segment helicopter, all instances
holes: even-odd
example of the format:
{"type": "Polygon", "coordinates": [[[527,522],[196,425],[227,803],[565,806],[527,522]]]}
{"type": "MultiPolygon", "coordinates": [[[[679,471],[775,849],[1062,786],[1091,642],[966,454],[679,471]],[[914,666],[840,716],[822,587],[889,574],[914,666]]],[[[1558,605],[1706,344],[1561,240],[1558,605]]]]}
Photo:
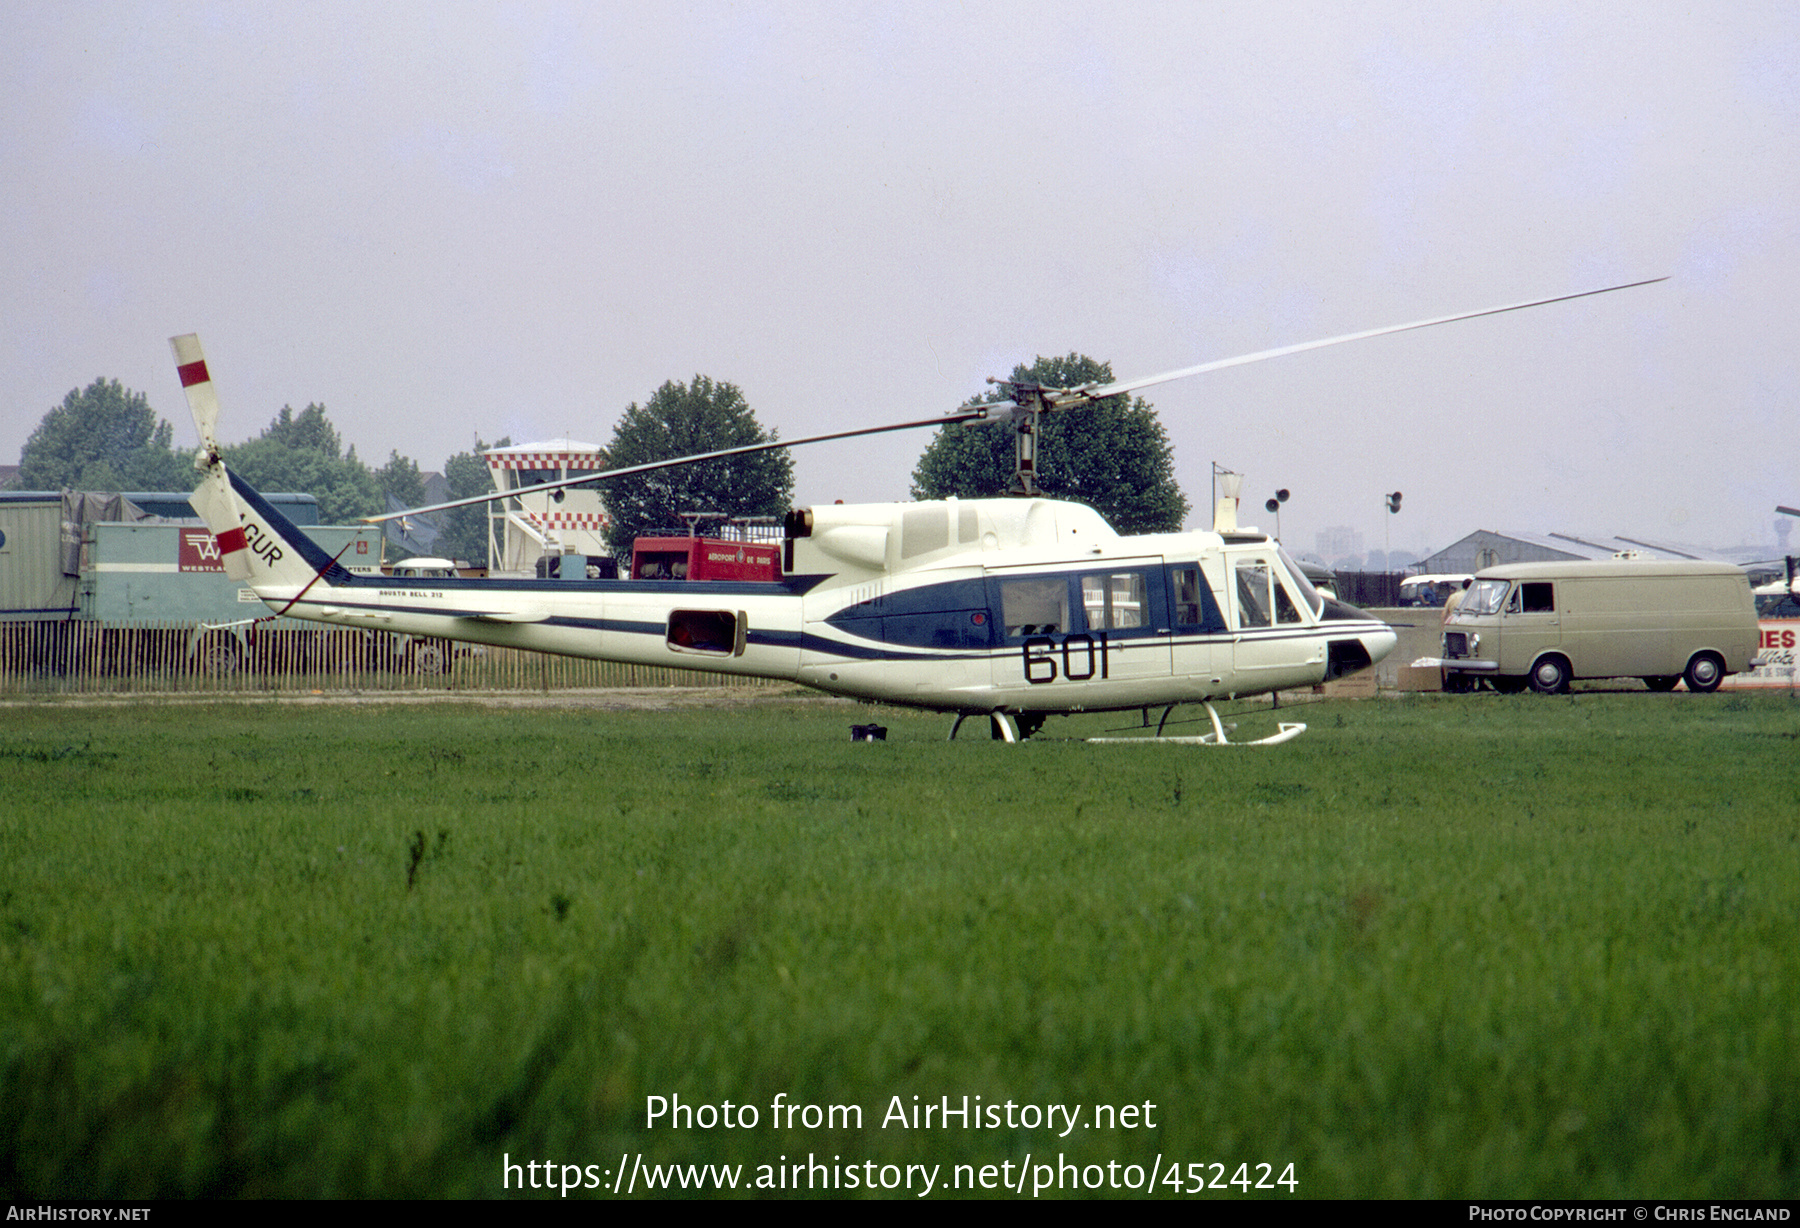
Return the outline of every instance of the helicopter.
{"type": "Polygon", "coordinates": [[[1214,702],[1321,683],[1371,667],[1393,651],[1397,632],[1375,616],[1319,592],[1277,540],[1236,522],[1236,492],[1228,481],[1211,530],[1122,537],[1091,507],[1045,497],[1035,483],[1039,417],[1172,380],[1312,349],[1651,284],[1659,278],[1373,329],[1205,363],[1145,378],[1063,388],[995,379],[1006,399],[970,405],[942,416],[745,446],[577,476],[367,519],[376,522],[747,453],[902,430],[983,421],[1010,421],[1015,433],[1016,470],[1006,497],[797,508],[786,516],[780,580],[690,581],[589,579],[582,555],[542,579],[354,576],[225,465],[216,440],[219,400],[197,335],[171,338],[176,365],[201,441],[194,506],[218,541],[225,572],[251,588],[275,616],[626,663],[683,667],[799,683],[831,694],[956,714],[949,738],[971,717],[987,717],[994,739],[1014,744],[1035,734],[1052,714],[1164,709],[1152,741],[1165,744],[1276,745],[1303,733],[1304,723],[1279,721],[1276,733],[1250,742],[1231,742],[1214,702]],[[1193,737],[1161,736],[1175,707],[1203,705],[1212,731],[1193,737]]]}

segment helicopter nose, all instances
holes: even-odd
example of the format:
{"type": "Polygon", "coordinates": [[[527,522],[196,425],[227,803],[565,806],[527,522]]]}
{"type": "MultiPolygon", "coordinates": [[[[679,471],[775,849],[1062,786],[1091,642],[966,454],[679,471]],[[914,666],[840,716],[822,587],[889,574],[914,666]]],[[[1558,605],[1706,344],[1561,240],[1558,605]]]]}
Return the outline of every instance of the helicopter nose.
{"type": "Polygon", "coordinates": [[[1329,630],[1334,623],[1352,623],[1357,625],[1343,627],[1343,637],[1329,640],[1326,679],[1344,676],[1372,666],[1391,654],[1397,645],[1398,635],[1394,628],[1384,623],[1367,612],[1334,599],[1327,599],[1322,611],[1322,622],[1329,630]]]}

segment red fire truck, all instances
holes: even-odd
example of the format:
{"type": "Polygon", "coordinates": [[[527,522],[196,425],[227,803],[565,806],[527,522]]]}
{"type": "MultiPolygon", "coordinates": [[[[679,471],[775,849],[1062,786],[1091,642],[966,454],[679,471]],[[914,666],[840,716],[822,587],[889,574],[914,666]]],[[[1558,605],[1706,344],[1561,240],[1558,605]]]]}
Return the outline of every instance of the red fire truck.
{"type": "Polygon", "coordinates": [[[631,577],[636,580],[680,580],[775,581],[781,578],[781,544],[774,542],[752,542],[693,536],[638,537],[634,542],[631,577]]]}

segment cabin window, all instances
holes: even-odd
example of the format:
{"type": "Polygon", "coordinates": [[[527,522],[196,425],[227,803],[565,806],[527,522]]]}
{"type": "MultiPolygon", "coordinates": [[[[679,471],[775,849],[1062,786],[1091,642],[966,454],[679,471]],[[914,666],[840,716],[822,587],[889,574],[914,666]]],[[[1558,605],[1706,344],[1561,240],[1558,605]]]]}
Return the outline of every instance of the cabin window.
{"type": "Polygon", "coordinates": [[[1088,630],[1106,630],[1144,627],[1147,623],[1146,610],[1147,579],[1144,573],[1130,572],[1081,576],[1080,583],[1088,630]]]}
{"type": "Polygon", "coordinates": [[[1175,590],[1176,624],[1184,626],[1198,626],[1202,624],[1200,589],[1200,574],[1198,568],[1174,568],[1172,572],[1175,590]]]}
{"type": "Polygon", "coordinates": [[[1549,582],[1527,582],[1520,585],[1522,596],[1523,612],[1529,613],[1538,612],[1553,612],[1555,608],[1553,596],[1553,584],[1549,582]]]}
{"type": "MultiPolygon", "coordinates": [[[[1219,632],[1227,630],[1223,612],[1225,595],[1214,587],[1203,569],[1193,564],[1171,566],[1167,569],[1168,583],[1167,593],[1173,600],[1173,623],[1190,631],[1219,632]]],[[[1152,609],[1156,604],[1156,593],[1152,591],[1152,609]]]]}
{"type": "Polygon", "coordinates": [[[1001,581],[1003,617],[1007,637],[1050,635],[1063,633],[1069,626],[1069,586],[1065,576],[1011,579],[1001,581]]]}

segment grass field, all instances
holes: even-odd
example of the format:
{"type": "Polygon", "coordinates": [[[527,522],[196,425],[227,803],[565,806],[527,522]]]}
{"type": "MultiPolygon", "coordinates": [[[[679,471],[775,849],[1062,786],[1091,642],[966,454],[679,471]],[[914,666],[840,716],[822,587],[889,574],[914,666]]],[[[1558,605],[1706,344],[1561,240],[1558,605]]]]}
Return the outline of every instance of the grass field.
{"type": "Polygon", "coordinates": [[[1107,1180],[1187,1193],[1195,1170],[1208,1182],[1292,1176],[1300,1196],[1800,1197],[1800,707],[1786,696],[1581,693],[1572,698],[1428,696],[1307,706],[1310,733],[1282,748],[1096,747],[1066,739],[1138,718],[1052,720],[1039,743],[943,742],[948,719],[822,702],[767,700],[722,711],[499,710],[470,705],[48,704],[0,709],[0,1197],[500,1195],[535,1162],[582,1166],[604,1186],[640,1163],[740,1164],[748,1188],[763,1164],[938,1165],[937,1194],[964,1165],[1116,1164],[1107,1180]],[[883,1118],[913,1100],[1015,1107],[1013,1126],[904,1128],[883,1118]],[[646,1125],[651,1098],[758,1108],[755,1127],[646,1125]],[[775,1099],[861,1108],[862,1127],[773,1123],[775,1099]],[[1025,1106],[1083,1106],[1078,1129],[1026,1125],[1025,1106]],[[1141,1106],[1135,1128],[1091,1129],[1094,1105],[1141,1106]],[[850,722],[887,723],[886,744],[851,744],[850,722]]]}

